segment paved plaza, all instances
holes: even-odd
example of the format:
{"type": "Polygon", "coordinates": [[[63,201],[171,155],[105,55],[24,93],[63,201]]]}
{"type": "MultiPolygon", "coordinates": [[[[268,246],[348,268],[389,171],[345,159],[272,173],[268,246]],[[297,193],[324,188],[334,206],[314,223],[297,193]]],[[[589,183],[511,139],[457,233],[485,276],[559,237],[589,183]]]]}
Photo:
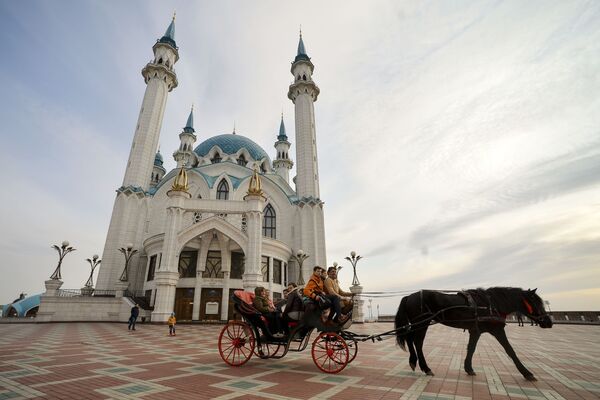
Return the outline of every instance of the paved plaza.
{"type": "MultiPolygon", "coordinates": [[[[337,375],[322,374],[313,363],[309,347],[304,352],[290,353],[281,360],[262,360],[254,357],[244,366],[237,368],[225,366],[218,353],[217,338],[222,325],[178,325],[177,337],[168,337],[167,326],[139,324],[136,332],[128,332],[126,324],[106,323],[59,323],[55,324],[0,324],[0,399],[210,399],[492,399],[600,399],[600,326],[560,325],[546,331],[536,327],[510,325],[507,329],[509,338],[523,362],[538,378],[538,382],[528,382],[521,376],[495,340],[487,334],[482,336],[473,360],[477,376],[469,377],[462,369],[468,335],[460,330],[437,326],[431,327],[425,343],[425,351],[429,365],[437,375],[431,377],[409,370],[407,354],[397,347],[393,339],[360,345],[358,356],[347,368],[337,375]]],[[[379,333],[393,328],[391,324],[354,325],[351,330],[360,333],[379,333]]]]}

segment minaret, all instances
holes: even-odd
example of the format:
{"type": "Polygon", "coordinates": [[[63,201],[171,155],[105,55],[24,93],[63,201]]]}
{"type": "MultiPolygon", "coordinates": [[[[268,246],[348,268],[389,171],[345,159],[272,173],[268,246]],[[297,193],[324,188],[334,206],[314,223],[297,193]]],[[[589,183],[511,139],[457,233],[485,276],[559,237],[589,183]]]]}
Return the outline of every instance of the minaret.
{"type": "Polygon", "coordinates": [[[295,124],[296,166],[297,174],[295,178],[297,199],[295,203],[298,207],[296,226],[301,227],[294,237],[295,251],[302,249],[309,257],[303,265],[303,277],[308,278],[314,265],[326,266],[326,252],[324,226],[323,203],[320,198],[315,124],[314,103],[321,92],[311,77],[315,67],[306,53],[301,31],[297,53],[291,67],[291,72],[294,76],[294,82],[289,86],[288,97],[295,104],[295,124]]]}
{"type": "Polygon", "coordinates": [[[297,54],[291,68],[291,72],[294,76],[294,82],[289,86],[288,97],[295,104],[296,161],[297,165],[296,191],[299,198],[319,198],[319,184],[315,126],[314,105],[320,91],[312,79],[314,66],[306,53],[301,32],[297,54]]]}
{"type": "Polygon", "coordinates": [[[144,259],[140,259],[144,231],[147,229],[146,214],[146,193],[150,187],[154,169],[159,138],[168,92],[177,86],[177,78],[173,68],[179,57],[175,39],[175,17],[174,17],[165,33],[153,46],[154,59],[142,69],[142,75],[147,85],[138,119],[122,186],[118,189],[109,226],[96,286],[97,290],[110,290],[127,286],[131,290],[141,290],[144,281],[143,272],[145,268],[144,259]],[[129,282],[120,282],[119,278],[124,266],[123,256],[118,249],[130,244],[139,252],[129,261],[129,282]]]}
{"type": "Polygon", "coordinates": [[[188,167],[191,166],[194,158],[193,150],[193,146],[197,138],[193,126],[193,104],[185,126],[179,136],[180,140],[180,145],[178,150],[174,152],[173,156],[177,163],[177,167],[180,168],[184,166],[188,167]]]}
{"type": "Polygon", "coordinates": [[[147,85],[137,123],[123,182],[124,187],[142,188],[145,192],[149,187],[154,158],[157,149],[168,92],[177,86],[177,78],[173,67],[179,58],[178,50],[175,40],[175,15],[163,37],[159,39],[153,47],[154,59],[142,69],[142,74],[147,85]]]}
{"type": "Polygon", "coordinates": [[[289,185],[289,172],[293,165],[293,161],[289,157],[288,151],[291,145],[287,137],[282,113],[280,126],[279,131],[279,135],[277,136],[277,140],[274,145],[277,152],[277,156],[273,163],[273,167],[277,174],[280,175],[289,185]]]}
{"type": "Polygon", "coordinates": [[[166,173],[166,169],[163,166],[164,161],[159,149],[155,156],[153,169],[151,179],[151,184],[150,182],[151,187],[157,186],[162,179],[166,173]]]}

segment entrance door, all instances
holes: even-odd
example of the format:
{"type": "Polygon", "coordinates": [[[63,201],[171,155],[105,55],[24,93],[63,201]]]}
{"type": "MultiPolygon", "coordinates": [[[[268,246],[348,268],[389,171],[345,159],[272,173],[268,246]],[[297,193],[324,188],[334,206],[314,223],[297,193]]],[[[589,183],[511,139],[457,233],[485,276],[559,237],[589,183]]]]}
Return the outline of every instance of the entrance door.
{"type": "Polygon", "coordinates": [[[202,320],[220,320],[221,305],[222,295],[222,288],[202,288],[201,295],[200,318],[202,320]]]}
{"type": "Polygon", "coordinates": [[[193,301],[194,295],[194,288],[177,288],[175,298],[175,313],[177,320],[192,320],[193,301]]]}

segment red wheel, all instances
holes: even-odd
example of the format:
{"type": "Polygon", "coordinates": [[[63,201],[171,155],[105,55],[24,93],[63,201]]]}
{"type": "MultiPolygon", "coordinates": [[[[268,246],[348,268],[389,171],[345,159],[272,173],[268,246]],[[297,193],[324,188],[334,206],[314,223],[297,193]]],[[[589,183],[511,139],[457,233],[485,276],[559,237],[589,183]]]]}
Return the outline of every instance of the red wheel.
{"type": "Polygon", "coordinates": [[[358,352],[358,342],[356,341],[350,340],[352,341],[348,341],[347,343],[349,350],[349,356],[348,363],[350,363],[355,359],[358,352]]]}
{"type": "Polygon", "coordinates": [[[228,364],[232,366],[240,366],[247,362],[251,357],[255,347],[255,338],[251,328],[248,324],[240,321],[230,321],[221,331],[218,342],[219,352],[223,360],[228,364]]]}
{"type": "Polygon", "coordinates": [[[275,357],[279,351],[281,347],[281,344],[273,343],[262,343],[261,341],[261,345],[255,347],[254,352],[255,355],[261,358],[266,358],[275,357]]]}
{"type": "Polygon", "coordinates": [[[338,373],[344,369],[348,363],[349,357],[349,351],[348,346],[344,339],[338,334],[330,332],[323,332],[314,340],[312,347],[312,358],[317,367],[322,371],[328,373],[338,373]]]}

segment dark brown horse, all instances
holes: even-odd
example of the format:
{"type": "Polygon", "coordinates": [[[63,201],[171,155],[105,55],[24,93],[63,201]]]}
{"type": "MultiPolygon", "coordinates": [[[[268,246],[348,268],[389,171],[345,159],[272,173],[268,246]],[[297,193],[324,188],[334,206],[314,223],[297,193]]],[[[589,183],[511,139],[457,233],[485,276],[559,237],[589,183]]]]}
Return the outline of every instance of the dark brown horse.
{"type": "Polygon", "coordinates": [[[508,314],[519,312],[537,322],[541,328],[552,328],[552,320],[545,310],[542,299],[536,294],[536,290],[524,290],[520,288],[495,287],[487,289],[477,289],[451,294],[429,290],[423,290],[407,296],[402,299],[395,318],[395,325],[398,344],[405,350],[407,346],[410,353],[409,364],[414,371],[418,360],[420,369],[428,375],[433,375],[424,358],[423,345],[428,326],[433,321],[452,327],[468,330],[470,334],[464,366],[465,371],[470,375],[475,375],[472,365],[472,357],[481,333],[487,332],[494,336],[503,347],[521,373],[527,380],[536,381],[534,375],[521,363],[507,338],[505,331],[505,319],[508,314]]]}

